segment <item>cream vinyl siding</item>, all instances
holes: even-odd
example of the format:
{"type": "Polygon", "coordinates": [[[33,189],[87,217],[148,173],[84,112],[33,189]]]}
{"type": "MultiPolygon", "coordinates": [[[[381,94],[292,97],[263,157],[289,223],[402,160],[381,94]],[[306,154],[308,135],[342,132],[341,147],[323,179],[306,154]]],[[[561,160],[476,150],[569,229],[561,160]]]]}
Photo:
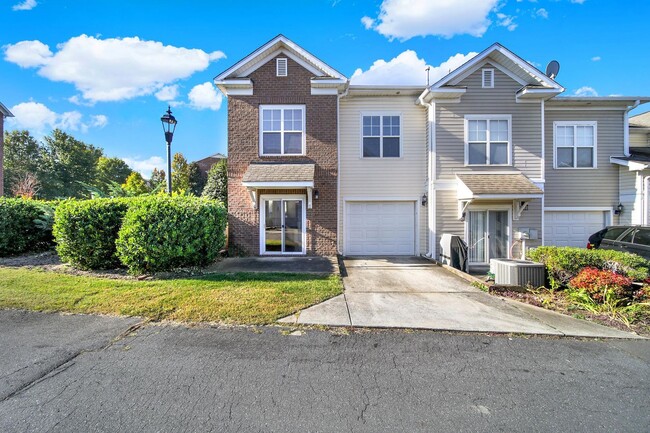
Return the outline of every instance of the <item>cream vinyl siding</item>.
{"type": "Polygon", "coordinates": [[[440,260],[440,241],[442,234],[451,234],[461,236],[465,241],[464,226],[464,222],[458,219],[457,194],[456,190],[438,190],[436,193],[437,199],[436,208],[437,214],[436,249],[436,255],[435,259],[440,260]]]}
{"type": "Polygon", "coordinates": [[[632,128],[629,135],[630,139],[630,147],[650,147],[650,142],[649,138],[650,134],[635,132],[632,128]]]}
{"type": "Polygon", "coordinates": [[[623,155],[623,111],[617,110],[610,111],[594,110],[564,110],[560,111],[546,110],[545,116],[546,148],[546,164],[545,207],[612,207],[617,205],[619,200],[619,171],[617,165],[610,163],[610,155],[623,155]],[[553,169],[554,145],[554,121],[593,121],[597,122],[596,156],[597,168],[593,169],[553,169]]]}
{"type": "Polygon", "coordinates": [[[437,179],[451,180],[455,178],[455,173],[461,171],[504,171],[513,170],[520,171],[531,179],[541,178],[541,106],[540,102],[516,103],[515,93],[523,86],[495,67],[494,71],[494,88],[482,88],[482,72],[480,68],[458,84],[468,89],[459,103],[436,103],[437,179]],[[466,115],[512,115],[511,132],[512,166],[477,166],[465,167],[465,138],[464,121],[466,115]]]}
{"type": "Polygon", "coordinates": [[[340,170],[339,219],[341,226],[338,234],[340,251],[345,251],[345,200],[366,201],[380,199],[387,201],[408,200],[417,200],[416,204],[419,222],[416,232],[419,243],[419,254],[427,253],[427,206],[421,206],[420,198],[427,190],[427,108],[415,104],[416,96],[366,97],[342,97],[340,104],[339,124],[340,132],[340,170]],[[401,154],[399,158],[361,158],[361,128],[362,114],[382,112],[392,115],[399,114],[401,118],[401,154]]]}
{"type": "Polygon", "coordinates": [[[641,211],[642,185],[642,177],[638,175],[638,171],[631,171],[626,167],[619,167],[619,186],[620,188],[619,201],[624,207],[624,211],[619,217],[619,224],[641,224],[641,211]]]}

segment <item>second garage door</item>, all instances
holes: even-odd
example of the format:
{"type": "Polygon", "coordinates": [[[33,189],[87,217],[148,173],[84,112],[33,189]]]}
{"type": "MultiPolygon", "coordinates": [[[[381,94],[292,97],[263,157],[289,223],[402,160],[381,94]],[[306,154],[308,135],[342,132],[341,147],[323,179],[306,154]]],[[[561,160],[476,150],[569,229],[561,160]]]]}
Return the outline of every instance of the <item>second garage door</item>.
{"type": "Polygon", "coordinates": [[[345,235],[345,255],[415,255],[415,202],[390,201],[360,202],[346,202],[345,235]]]}
{"type": "Polygon", "coordinates": [[[545,240],[545,245],[581,247],[584,248],[587,244],[589,236],[603,228],[608,224],[608,220],[609,212],[597,211],[545,211],[545,228],[544,232],[545,240]]]}

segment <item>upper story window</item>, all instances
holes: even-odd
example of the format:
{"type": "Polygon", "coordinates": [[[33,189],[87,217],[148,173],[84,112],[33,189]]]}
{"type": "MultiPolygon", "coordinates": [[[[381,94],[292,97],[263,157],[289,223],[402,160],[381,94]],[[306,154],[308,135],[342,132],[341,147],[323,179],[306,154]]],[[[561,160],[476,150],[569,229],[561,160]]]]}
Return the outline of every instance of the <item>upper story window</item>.
{"type": "Polygon", "coordinates": [[[288,75],[288,73],[287,58],[277,58],[276,61],[276,76],[280,77],[284,77],[288,75]]]}
{"type": "Polygon", "coordinates": [[[466,165],[510,165],[511,145],[511,116],[507,115],[492,115],[488,116],[478,115],[465,116],[465,135],[466,139],[465,156],[465,161],[466,165]]]}
{"type": "Polygon", "coordinates": [[[494,69],[490,68],[486,68],[482,69],[482,87],[485,88],[493,88],[494,86],[494,69]]]}
{"type": "Polygon", "coordinates": [[[301,105],[260,105],[260,155],[303,155],[305,152],[305,106],[301,105]]]}
{"type": "Polygon", "coordinates": [[[401,157],[401,115],[391,114],[389,115],[362,115],[362,157],[367,158],[386,158],[390,157],[397,158],[401,157]]]}
{"type": "Polygon", "coordinates": [[[554,168],[596,168],[596,152],[597,122],[589,121],[558,121],[554,123],[554,168]]]}

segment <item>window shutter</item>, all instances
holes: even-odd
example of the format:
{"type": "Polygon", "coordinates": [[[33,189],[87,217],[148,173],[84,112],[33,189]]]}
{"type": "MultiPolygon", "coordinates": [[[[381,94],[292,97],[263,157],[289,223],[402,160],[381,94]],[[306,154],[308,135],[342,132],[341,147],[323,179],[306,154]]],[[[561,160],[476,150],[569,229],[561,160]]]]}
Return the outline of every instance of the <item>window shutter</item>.
{"type": "Polygon", "coordinates": [[[287,76],[287,58],[277,58],[276,61],[276,74],[278,77],[282,77],[287,76]]]}
{"type": "Polygon", "coordinates": [[[483,69],[482,72],[482,87],[485,88],[493,88],[494,86],[494,70],[492,69],[483,69]]]}

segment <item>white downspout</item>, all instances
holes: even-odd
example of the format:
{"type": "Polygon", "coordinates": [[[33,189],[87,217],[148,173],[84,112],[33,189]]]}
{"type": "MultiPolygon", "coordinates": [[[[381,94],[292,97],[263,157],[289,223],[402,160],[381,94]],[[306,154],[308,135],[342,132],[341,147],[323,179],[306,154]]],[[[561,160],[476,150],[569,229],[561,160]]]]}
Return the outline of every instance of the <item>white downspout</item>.
{"type": "Polygon", "coordinates": [[[433,186],[436,174],[435,131],[435,103],[427,103],[421,97],[418,101],[419,104],[427,107],[427,121],[429,126],[428,143],[428,183],[427,187],[428,205],[428,249],[426,256],[436,260],[437,246],[435,242],[436,236],[436,201],[437,203],[436,191],[433,186]]]}
{"type": "Polygon", "coordinates": [[[636,100],[634,104],[628,107],[624,113],[624,156],[630,156],[629,129],[629,111],[630,111],[636,108],[640,105],[640,100],[636,100]]]}
{"type": "Polygon", "coordinates": [[[643,212],[641,215],[641,222],[644,226],[648,226],[648,198],[650,195],[648,190],[650,186],[650,176],[643,177],[643,194],[641,197],[641,211],[643,212]]]}
{"type": "Polygon", "coordinates": [[[337,218],[337,250],[338,254],[342,255],[341,242],[341,215],[344,210],[342,207],[340,192],[341,165],[340,144],[340,99],[348,95],[349,87],[349,83],[346,83],[345,91],[337,96],[337,177],[337,218]]]}

